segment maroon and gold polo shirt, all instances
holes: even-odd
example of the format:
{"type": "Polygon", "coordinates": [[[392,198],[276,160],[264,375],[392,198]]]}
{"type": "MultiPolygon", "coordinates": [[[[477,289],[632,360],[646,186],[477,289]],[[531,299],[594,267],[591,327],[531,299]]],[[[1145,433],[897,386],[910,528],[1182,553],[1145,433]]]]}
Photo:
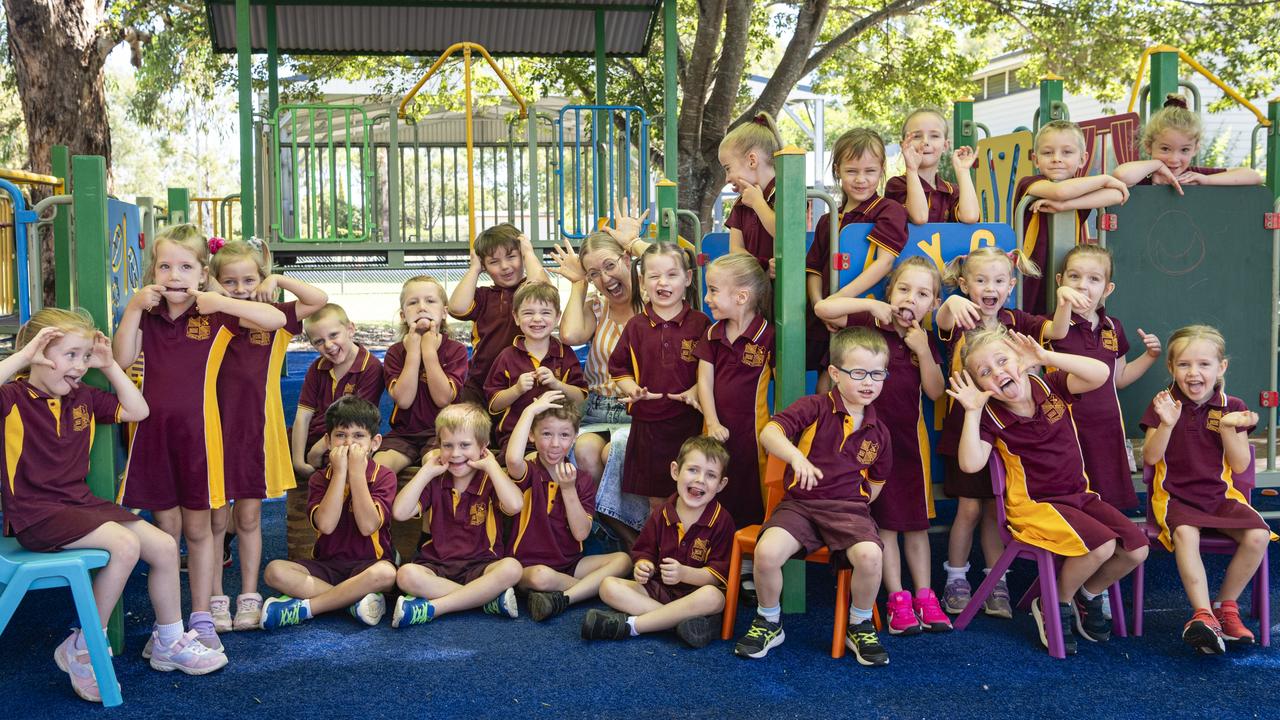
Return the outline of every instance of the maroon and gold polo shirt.
{"type": "MultiPolygon", "coordinates": [[[[689,528],[684,528],[677,511],[678,495],[672,495],[647,520],[631,551],[632,561],[649,560],[655,566],[654,577],[659,577],[662,559],[670,558],[691,568],[706,568],[716,577],[718,587],[725,587],[736,528],[733,520],[718,501],[713,500],[705,506],[699,519],[689,528]]],[[[685,587],[685,595],[697,588],[685,587]]]]}
{"type": "Polygon", "coordinates": [[[484,472],[476,471],[465,489],[459,491],[454,488],[454,478],[446,474],[431,480],[424,489],[419,502],[419,510],[426,513],[426,527],[431,537],[421,547],[415,559],[438,564],[466,561],[470,562],[495,561],[503,557],[503,546],[499,536],[495,510],[499,509],[492,482],[484,472]]]}
{"type": "Polygon", "coordinates": [[[476,288],[472,305],[467,311],[454,317],[473,322],[472,343],[472,354],[465,386],[479,396],[484,396],[484,385],[494,361],[503,350],[510,346],[520,331],[514,319],[514,294],[527,279],[523,279],[514,287],[482,286],[476,288]]]}
{"type": "MultiPolygon", "coordinates": [[[[881,251],[896,257],[904,250],[908,237],[908,218],[906,210],[899,202],[878,195],[874,195],[851,210],[842,214],[840,220],[841,229],[851,224],[870,223],[875,224],[866,239],[873,245],[873,252],[868,252],[864,267],[869,266],[881,251]]],[[[825,213],[816,222],[814,239],[806,257],[806,268],[808,273],[818,274],[822,279],[824,296],[828,290],[831,271],[829,225],[829,215],[825,213]]]]}
{"type": "MultiPolygon", "coordinates": [[[[382,521],[377,531],[371,535],[364,535],[359,529],[352,506],[350,487],[345,488],[343,509],[333,532],[328,534],[319,533],[312,552],[314,559],[324,561],[393,560],[395,552],[391,537],[390,522],[392,507],[397,490],[397,477],[392,471],[368,459],[365,475],[370,495],[382,521]]],[[[315,514],[325,495],[331,481],[332,466],[313,474],[309,480],[307,509],[311,526],[315,529],[315,514]]]]}
{"type": "MultiPolygon", "coordinates": [[[[420,366],[417,394],[409,409],[403,409],[393,403],[390,425],[394,434],[434,437],[436,417],[441,409],[437,407],[431,396],[425,368],[420,366]]],[[[437,351],[439,363],[453,390],[453,400],[457,401],[468,369],[468,358],[466,346],[445,336],[437,351]]],[[[383,375],[389,392],[395,387],[405,366],[406,349],[403,340],[388,349],[383,360],[383,375]]]]}
{"type": "MultiPolygon", "coordinates": [[[[571,574],[573,567],[583,555],[582,543],[574,538],[570,528],[562,494],[559,485],[534,452],[525,457],[527,470],[524,478],[514,479],[524,495],[523,508],[511,530],[507,546],[508,555],[517,559],[523,566],[544,565],[571,574]]],[[[589,473],[579,468],[576,475],[575,488],[578,499],[587,516],[592,517],[595,511],[596,484],[589,473]]]]}
{"type": "MultiPolygon", "coordinates": [[[[1044,276],[1055,271],[1047,263],[1049,225],[1053,222],[1050,213],[1033,213],[1028,209],[1024,214],[1024,235],[1019,239],[1021,252],[1028,256],[1042,270],[1042,277],[1022,276],[1019,281],[1022,285],[1022,309],[1034,314],[1046,314],[1049,304],[1045,296],[1044,276]]],[[[1087,221],[1093,209],[1075,210],[1076,244],[1085,244],[1089,239],[1087,221]]],[[[1038,174],[1019,180],[1011,207],[1016,208],[1032,184],[1040,181],[1053,182],[1038,174]]]]}
{"type": "Polygon", "coordinates": [[[335,400],[346,395],[354,395],[367,400],[378,407],[383,389],[383,368],[381,362],[362,345],[358,344],[356,358],[350,369],[340,378],[335,376],[333,362],[322,356],[314,361],[307,370],[298,403],[299,408],[312,410],[314,414],[308,429],[307,448],[309,448],[325,434],[325,412],[335,400]]]}
{"type": "MultiPolygon", "coordinates": [[[[935,178],[937,185],[931,185],[921,176],[920,182],[928,203],[928,223],[956,222],[955,209],[959,201],[959,190],[939,175],[935,178]]],[[[905,206],[908,194],[905,174],[891,178],[887,181],[884,192],[884,196],[905,206]]]]}
{"type": "MultiPolygon", "coordinates": [[[[698,361],[694,350],[710,324],[709,317],[685,303],[681,311],[671,320],[663,320],[648,302],[642,311],[629,320],[609,358],[608,369],[613,383],[628,378],[652,392],[663,394],[683,392],[696,384],[698,361]]],[[[678,400],[664,399],[633,403],[628,411],[635,420],[649,421],[667,419],[681,415],[688,406],[678,400]]]]}
{"type": "Polygon", "coordinates": [[[732,343],[727,338],[727,322],[719,321],[711,326],[696,345],[694,351],[695,357],[714,366],[716,411],[721,424],[738,433],[749,427],[756,438],[769,419],[768,391],[773,372],[774,352],[774,327],[761,315],[757,315],[732,343]]]}
{"type": "Polygon", "coordinates": [[[788,466],[784,476],[785,500],[870,500],[870,484],[881,484],[888,479],[892,461],[892,447],[888,429],[879,421],[874,406],[865,406],[861,423],[857,428],[838,391],[834,389],[825,395],[811,395],[800,398],[771,420],[824,475],[811,490],[803,490],[795,480],[793,470],[788,466]]]}
{"type": "Polygon", "coordinates": [[[495,358],[484,386],[485,397],[490,404],[490,412],[496,415],[495,436],[499,447],[505,448],[507,439],[516,425],[523,410],[539,396],[548,391],[548,387],[536,383],[529,391],[521,394],[513,404],[499,413],[492,411],[492,401],[496,394],[516,384],[520,375],[544,366],[549,368],[561,382],[580,389],[586,395],[587,383],[579,362],[573,350],[556,338],[551,337],[546,355],[540,359],[533,356],[526,348],[524,335],[520,335],[495,358]]]}
{"type": "MultiPolygon", "coordinates": [[[[767,274],[770,262],[775,256],[775,239],[764,226],[756,211],[743,202],[739,196],[725,221],[725,228],[737,229],[742,233],[744,249],[756,258],[767,274]]],[[[772,208],[775,202],[775,180],[770,180],[762,190],[768,205],[772,208]]]]}
{"type": "Polygon", "coordinates": [[[993,400],[987,403],[980,426],[980,440],[991,444],[1001,453],[1006,472],[1006,492],[1010,506],[1025,502],[1079,494],[1089,489],[1071,406],[1079,398],[1067,389],[1068,372],[1054,371],[1043,376],[1028,374],[1031,395],[1036,407],[1035,414],[1029,418],[1016,415],[1003,403],[993,400]]]}

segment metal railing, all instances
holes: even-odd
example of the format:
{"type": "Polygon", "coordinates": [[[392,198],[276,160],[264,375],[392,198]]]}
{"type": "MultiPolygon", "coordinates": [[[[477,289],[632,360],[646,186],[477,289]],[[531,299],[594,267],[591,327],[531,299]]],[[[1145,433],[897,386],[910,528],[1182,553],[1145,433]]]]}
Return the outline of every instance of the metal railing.
{"type": "MultiPolygon", "coordinates": [[[[562,236],[579,240],[597,229],[599,221],[611,215],[611,202],[618,197],[634,197],[633,188],[638,189],[641,208],[650,205],[649,172],[649,122],[642,108],[635,106],[569,105],[561,108],[557,121],[557,183],[559,198],[559,229],[562,236]],[[584,124],[584,113],[590,122],[584,124]]],[[[647,220],[641,228],[642,234],[648,226],[647,220]]]]}

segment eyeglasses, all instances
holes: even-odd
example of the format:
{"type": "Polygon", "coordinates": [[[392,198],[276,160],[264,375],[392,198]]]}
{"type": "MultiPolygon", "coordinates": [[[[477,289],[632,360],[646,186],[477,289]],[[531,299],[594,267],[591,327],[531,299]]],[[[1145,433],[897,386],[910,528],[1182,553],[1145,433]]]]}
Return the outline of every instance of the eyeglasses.
{"type": "MultiPolygon", "coordinates": [[[[617,270],[619,263],[617,260],[609,260],[602,264],[602,268],[605,274],[611,274],[617,270]]],[[[586,271],[585,276],[588,281],[593,283],[600,279],[603,274],[597,270],[586,271]]]]}
{"type": "Polygon", "coordinates": [[[840,372],[846,374],[852,379],[856,381],[860,381],[870,377],[873,381],[882,382],[887,379],[890,372],[886,369],[868,370],[860,368],[855,368],[849,369],[836,367],[840,372]]]}

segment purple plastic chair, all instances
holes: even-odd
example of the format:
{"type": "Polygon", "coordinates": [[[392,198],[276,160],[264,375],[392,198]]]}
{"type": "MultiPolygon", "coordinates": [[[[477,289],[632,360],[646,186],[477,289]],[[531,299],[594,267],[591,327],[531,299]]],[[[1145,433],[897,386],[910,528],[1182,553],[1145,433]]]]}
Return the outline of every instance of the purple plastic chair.
{"type": "MultiPolygon", "coordinates": [[[[1056,578],[1059,556],[1049,551],[1013,539],[1007,524],[1004,502],[1005,492],[1005,469],[998,452],[992,451],[988,466],[995,496],[1002,501],[996,503],[998,527],[1006,549],[972,597],[965,610],[959,615],[954,624],[957,630],[965,629],[1014,560],[1021,558],[1036,561],[1040,575],[1018,603],[1018,609],[1027,609],[1036,597],[1043,595],[1044,606],[1048,607],[1045,624],[1046,636],[1050,656],[1061,659],[1066,658],[1061,625],[1057,621],[1056,608],[1060,602],[1056,578]]],[[[1119,582],[1110,587],[1110,600],[1113,618],[1113,632],[1118,637],[1126,637],[1124,612],[1120,597],[1119,582]]]]}

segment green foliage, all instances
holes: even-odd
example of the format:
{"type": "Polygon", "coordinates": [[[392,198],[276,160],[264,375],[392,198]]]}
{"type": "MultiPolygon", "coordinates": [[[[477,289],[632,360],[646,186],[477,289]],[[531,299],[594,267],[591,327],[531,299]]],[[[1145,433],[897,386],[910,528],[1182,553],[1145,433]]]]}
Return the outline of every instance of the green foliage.
{"type": "Polygon", "coordinates": [[[7,19],[0,5],[0,56],[6,57],[6,62],[0,62],[0,167],[11,168],[24,168],[27,162],[26,135],[16,81],[13,69],[7,62],[9,54],[7,39],[7,19]]]}

